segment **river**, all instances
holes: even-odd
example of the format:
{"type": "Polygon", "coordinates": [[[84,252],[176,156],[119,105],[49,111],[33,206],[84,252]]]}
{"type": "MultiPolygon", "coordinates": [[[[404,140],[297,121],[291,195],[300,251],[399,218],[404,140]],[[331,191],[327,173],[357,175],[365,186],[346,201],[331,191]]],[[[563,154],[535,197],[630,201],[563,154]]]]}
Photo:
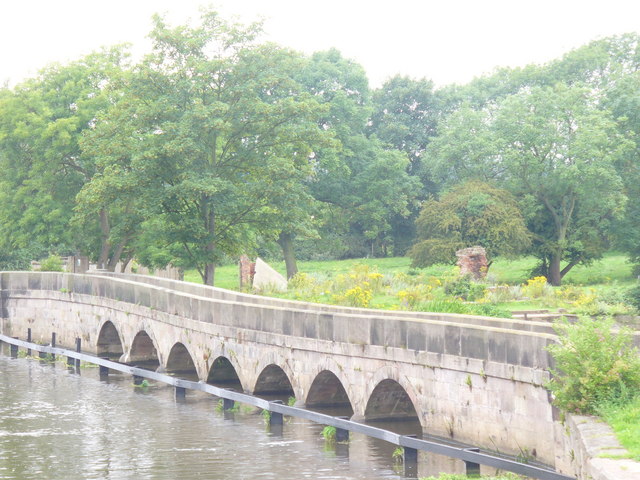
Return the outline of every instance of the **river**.
{"type": "MultiPolygon", "coordinates": [[[[282,431],[270,431],[259,413],[242,408],[235,413],[221,412],[216,399],[200,392],[188,392],[186,400],[175,402],[173,388],[162,384],[152,384],[147,387],[135,387],[130,377],[118,374],[109,376],[107,381],[99,379],[98,368],[82,368],[79,375],[67,370],[62,361],[52,364],[25,358],[11,359],[6,344],[4,354],[0,350],[0,479],[38,480],[129,479],[256,479],[405,479],[401,465],[397,465],[392,458],[395,446],[361,435],[353,434],[348,445],[328,445],[321,434],[322,426],[298,419],[286,418],[282,431]]],[[[420,452],[420,469],[410,476],[435,475],[442,471],[463,473],[464,462],[420,452]]]]}

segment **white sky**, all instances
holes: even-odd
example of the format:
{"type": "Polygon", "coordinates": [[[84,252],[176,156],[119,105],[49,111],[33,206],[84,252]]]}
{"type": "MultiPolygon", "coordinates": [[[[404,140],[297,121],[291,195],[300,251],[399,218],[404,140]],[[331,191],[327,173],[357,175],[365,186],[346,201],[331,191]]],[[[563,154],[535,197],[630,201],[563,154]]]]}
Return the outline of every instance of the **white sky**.
{"type": "MultiPolygon", "coordinates": [[[[615,34],[640,31],[640,0],[268,0],[219,0],[213,4],[226,18],[236,14],[245,22],[265,17],[266,39],[308,53],[334,47],[364,66],[373,87],[377,87],[386,79],[396,74],[432,79],[437,85],[466,82],[499,66],[519,66],[531,63],[543,63],[592,40],[615,34]]],[[[103,46],[126,42],[134,44],[138,52],[149,49],[145,37],[150,30],[150,16],[156,12],[167,12],[168,18],[180,23],[190,17],[197,17],[199,4],[209,4],[206,0],[0,0],[0,82],[16,83],[52,62],[67,63],[103,46]]]]}

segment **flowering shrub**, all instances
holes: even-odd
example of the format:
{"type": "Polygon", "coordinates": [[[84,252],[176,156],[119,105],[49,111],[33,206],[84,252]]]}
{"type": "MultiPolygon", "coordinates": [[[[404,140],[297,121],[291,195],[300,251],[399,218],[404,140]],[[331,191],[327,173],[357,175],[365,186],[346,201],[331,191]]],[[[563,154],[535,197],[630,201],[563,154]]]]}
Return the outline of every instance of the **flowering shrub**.
{"type": "Polygon", "coordinates": [[[533,298],[539,298],[544,296],[552,292],[552,288],[548,285],[546,277],[542,276],[538,276],[531,279],[527,280],[527,283],[522,286],[522,292],[526,297],[533,298]]]}
{"type": "Polygon", "coordinates": [[[397,296],[400,302],[401,307],[410,310],[415,310],[420,303],[430,299],[433,297],[430,293],[433,288],[431,285],[417,285],[398,291],[397,296]]]}

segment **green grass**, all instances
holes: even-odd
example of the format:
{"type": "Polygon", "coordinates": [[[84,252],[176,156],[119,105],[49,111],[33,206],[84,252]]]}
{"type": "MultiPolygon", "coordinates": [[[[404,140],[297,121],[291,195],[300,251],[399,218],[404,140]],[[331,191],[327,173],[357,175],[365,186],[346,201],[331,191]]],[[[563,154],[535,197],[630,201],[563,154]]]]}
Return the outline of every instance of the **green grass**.
{"type": "MultiPolygon", "coordinates": [[[[299,271],[311,274],[322,274],[330,277],[349,272],[355,264],[364,264],[386,275],[392,275],[399,272],[416,275],[441,277],[452,271],[453,265],[436,265],[421,269],[412,268],[410,259],[406,257],[394,257],[390,258],[375,258],[323,261],[298,261],[299,271]]],[[[624,255],[617,253],[609,253],[589,266],[576,266],[563,278],[563,284],[584,285],[603,285],[615,283],[629,285],[636,281],[632,273],[632,266],[624,255]]],[[[516,259],[496,258],[488,273],[488,278],[498,284],[518,285],[524,283],[530,278],[537,261],[534,257],[524,257],[516,259]]],[[[239,276],[237,264],[218,266],[215,273],[215,283],[219,288],[239,289],[239,276]]],[[[194,270],[185,271],[185,280],[196,283],[203,283],[200,275],[194,270]]],[[[284,275],[287,271],[284,262],[271,262],[271,266],[284,275]]]]}
{"type": "MultiPolygon", "coordinates": [[[[462,302],[451,295],[444,295],[442,288],[434,288],[425,298],[425,291],[416,292],[420,285],[426,288],[436,280],[439,286],[456,278],[453,265],[436,265],[422,269],[412,268],[410,259],[405,257],[298,262],[299,271],[310,277],[306,287],[296,288],[283,293],[267,292],[266,294],[281,298],[313,302],[359,306],[380,309],[411,309],[457,313],[509,317],[512,310],[528,310],[565,308],[573,313],[592,314],[628,314],[632,309],[625,303],[624,292],[637,281],[632,275],[632,267],[622,254],[609,253],[602,259],[588,266],[575,267],[565,278],[562,289],[549,289],[542,297],[534,298],[522,291],[517,296],[520,300],[509,300],[508,294],[503,301],[492,296],[481,305],[462,302]],[[345,303],[347,290],[356,285],[348,280],[357,271],[366,271],[384,274],[383,288],[376,288],[368,304],[345,303]],[[420,295],[418,302],[409,306],[401,296],[407,293],[420,295]]],[[[521,285],[527,282],[536,263],[536,259],[531,256],[515,259],[496,258],[490,269],[485,284],[490,285],[521,285]]],[[[235,290],[239,289],[238,265],[232,264],[216,267],[215,282],[217,287],[235,290]]],[[[201,283],[200,275],[194,270],[185,273],[185,280],[201,283]]],[[[271,266],[284,275],[285,271],[284,262],[271,262],[271,266]]]]}
{"type": "Polygon", "coordinates": [[[629,451],[630,457],[637,461],[640,461],[640,396],[636,396],[633,400],[628,403],[621,405],[612,404],[601,406],[598,411],[602,417],[612,428],[621,444],[629,451]]]}

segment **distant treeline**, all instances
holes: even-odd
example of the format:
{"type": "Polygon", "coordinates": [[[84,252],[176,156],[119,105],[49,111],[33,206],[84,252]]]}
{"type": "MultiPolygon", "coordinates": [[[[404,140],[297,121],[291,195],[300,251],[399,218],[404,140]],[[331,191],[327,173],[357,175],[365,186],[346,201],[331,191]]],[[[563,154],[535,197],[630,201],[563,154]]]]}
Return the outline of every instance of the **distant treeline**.
{"type": "Polygon", "coordinates": [[[211,10],[195,25],[170,26],[159,16],[154,17],[153,50],[139,62],[131,62],[124,45],[108,48],[66,65],[48,65],[38,76],[0,92],[0,268],[23,268],[27,260],[50,253],[88,255],[105,269],[132,258],[151,268],[170,264],[199,271],[205,283],[213,284],[216,265],[241,254],[284,255],[289,276],[296,272],[295,258],[320,259],[410,254],[417,266],[453,259],[456,248],[482,244],[491,256],[527,253],[539,258],[539,272],[557,285],[572,266],[596,259],[612,246],[628,252],[634,262],[640,261],[640,87],[640,36],[633,34],[598,40],[545,65],[501,69],[466,84],[435,88],[431,80],[396,76],[377,89],[370,89],[364,68],[333,50],[306,55],[260,40],[261,26],[230,23],[211,10]]]}

